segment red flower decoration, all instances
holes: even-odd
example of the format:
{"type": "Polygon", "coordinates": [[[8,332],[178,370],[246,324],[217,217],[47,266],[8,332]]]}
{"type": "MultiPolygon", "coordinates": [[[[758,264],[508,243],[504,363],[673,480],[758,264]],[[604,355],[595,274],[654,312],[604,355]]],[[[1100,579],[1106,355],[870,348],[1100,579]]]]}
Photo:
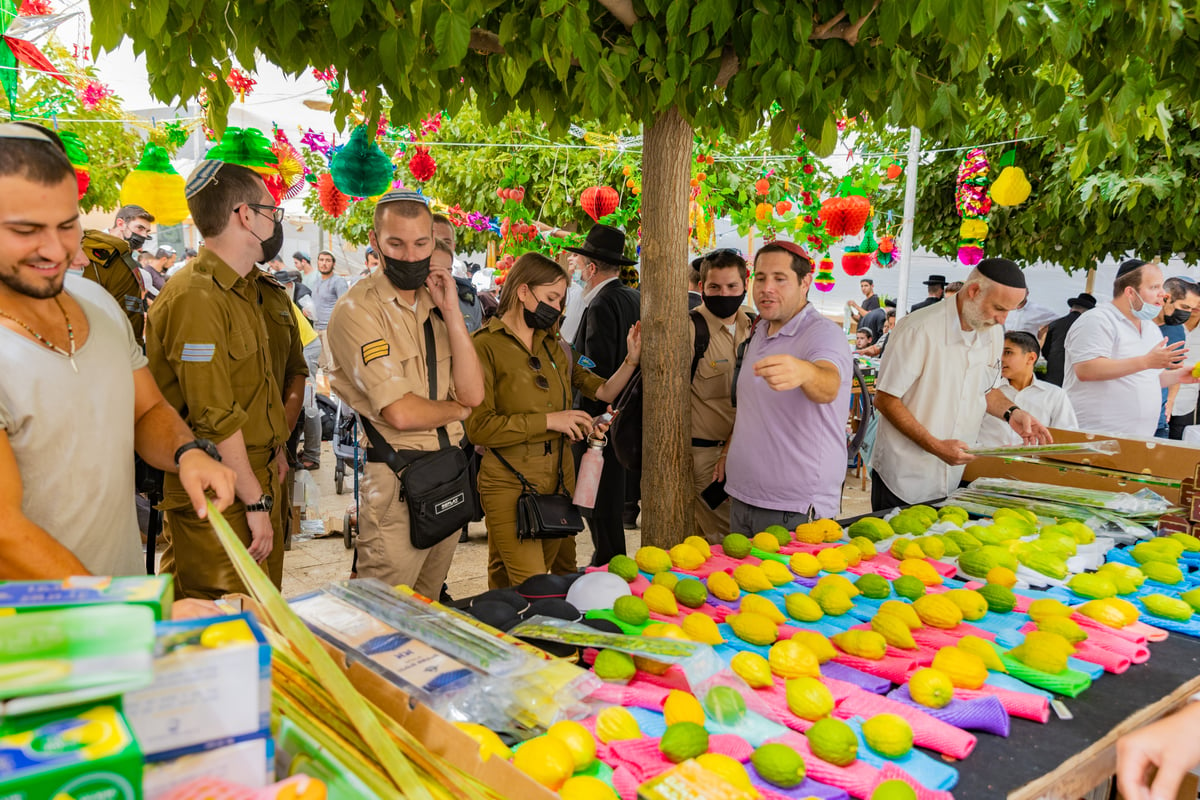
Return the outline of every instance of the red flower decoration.
{"type": "Polygon", "coordinates": [[[429,152],[428,147],[416,146],[408,164],[409,171],[418,182],[426,182],[434,176],[437,166],[436,162],[429,152]]]}
{"type": "Polygon", "coordinates": [[[322,208],[333,217],[339,217],[347,210],[349,203],[349,198],[335,187],[331,173],[325,172],[317,180],[318,197],[322,208]]]}
{"type": "Polygon", "coordinates": [[[52,14],[52,9],[49,3],[45,0],[24,0],[18,12],[19,16],[40,16],[52,14]]]}

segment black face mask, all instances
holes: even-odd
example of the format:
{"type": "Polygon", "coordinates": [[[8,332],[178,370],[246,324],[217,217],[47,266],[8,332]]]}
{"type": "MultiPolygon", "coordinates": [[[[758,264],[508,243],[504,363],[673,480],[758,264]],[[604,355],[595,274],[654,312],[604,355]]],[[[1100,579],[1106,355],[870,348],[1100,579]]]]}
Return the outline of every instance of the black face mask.
{"type": "Polygon", "coordinates": [[[1192,312],[1190,311],[1177,310],[1171,314],[1164,316],[1164,324],[1169,325],[1181,325],[1185,323],[1190,319],[1192,312]]]}
{"type": "Polygon", "coordinates": [[[524,320],[529,327],[536,330],[545,330],[550,328],[561,319],[561,311],[540,300],[535,310],[531,312],[527,308],[523,308],[524,320]]]}
{"type": "Polygon", "coordinates": [[[383,272],[390,282],[398,289],[402,291],[412,291],[418,289],[424,284],[430,273],[430,256],[418,261],[405,261],[392,258],[381,252],[383,272]]]}
{"type": "Polygon", "coordinates": [[[274,222],[274,229],[272,234],[268,238],[259,240],[261,245],[262,257],[259,263],[265,263],[269,262],[276,257],[281,250],[284,238],[283,226],[281,221],[274,222]]]}
{"type": "Polygon", "coordinates": [[[130,247],[131,251],[136,251],[140,250],[148,239],[148,237],[139,234],[131,233],[127,241],[130,247]]]}
{"type": "Polygon", "coordinates": [[[735,296],[703,295],[702,299],[705,306],[713,315],[720,319],[726,319],[734,315],[742,305],[747,295],[744,291],[741,295],[735,296]]]}

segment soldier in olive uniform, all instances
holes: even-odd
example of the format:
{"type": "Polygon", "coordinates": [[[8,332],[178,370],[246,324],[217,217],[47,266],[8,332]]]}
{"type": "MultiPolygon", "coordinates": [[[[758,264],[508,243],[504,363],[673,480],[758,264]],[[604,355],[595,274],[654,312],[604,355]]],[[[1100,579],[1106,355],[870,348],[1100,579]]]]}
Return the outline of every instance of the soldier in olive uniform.
{"type": "Polygon", "coordinates": [[[140,268],[126,241],[111,234],[95,230],[86,230],[83,235],[82,246],[88,260],[83,270],[83,276],[100,284],[117,302],[129,320],[138,344],[144,346],[144,331],[146,311],[145,290],[140,268]]]}
{"type": "Polygon", "coordinates": [[[751,334],[751,317],[742,307],[746,296],[747,265],[740,255],[730,250],[718,250],[706,256],[700,263],[702,305],[693,310],[693,344],[702,324],[708,335],[708,344],[691,379],[691,411],[693,468],[695,488],[694,517],[695,533],[712,543],[719,543],[730,531],[730,502],[727,498],[713,509],[700,495],[715,480],[723,481],[725,460],[736,414],[731,401],[732,382],[737,349],[751,334]]]}
{"type": "MultiPolygon", "coordinates": [[[[259,175],[241,166],[205,160],[189,179],[186,193],[192,218],[207,244],[164,288],[148,316],[147,354],[153,375],[168,400],[199,435],[216,442],[225,464],[237,472],[236,501],[226,514],[231,526],[277,587],[282,581],[282,505],[273,501],[280,493],[276,461],[289,430],[277,364],[286,363],[282,373],[290,389],[306,373],[298,338],[289,334],[286,360],[272,348],[284,346],[278,334],[286,323],[275,302],[284,292],[266,282],[255,264],[275,257],[282,242],[282,214],[259,175]]],[[[244,588],[208,523],[197,518],[177,481],[168,474],[164,494],[166,551],[161,561],[161,571],[174,574],[177,596],[212,598],[244,588]]]]}
{"type": "MultiPolygon", "coordinates": [[[[429,269],[434,246],[432,215],[422,194],[399,191],[386,194],[378,201],[370,243],[382,258],[382,269],[356,283],[334,306],[326,337],[333,354],[332,387],[336,394],[377,430],[392,449],[434,451],[440,448],[437,429],[443,426],[453,447],[463,438],[463,421],[484,396],[479,364],[459,306],[455,282],[448,269],[429,269]],[[427,320],[431,323],[437,360],[436,397],[430,397],[425,334],[427,320]]],[[[408,507],[400,495],[400,480],[390,467],[369,454],[361,483],[357,575],[409,586],[427,597],[439,597],[459,537],[451,535],[428,549],[417,549],[411,542],[408,507]]]]}
{"type": "Polygon", "coordinates": [[[537,254],[527,254],[518,259],[505,282],[496,315],[473,337],[484,374],[484,398],[466,422],[470,440],[488,448],[482,461],[478,484],[488,532],[489,556],[489,589],[515,586],[538,573],[573,574],[577,569],[574,537],[519,541],[517,534],[517,501],[523,489],[515,469],[541,493],[574,492],[575,471],[569,443],[583,440],[594,427],[590,413],[572,408],[574,392],[605,403],[615,400],[633,374],[641,354],[640,322],[627,331],[627,357],[607,381],[577,363],[568,345],[558,339],[558,327],[567,290],[567,274],[557,263],[537,254]]]}

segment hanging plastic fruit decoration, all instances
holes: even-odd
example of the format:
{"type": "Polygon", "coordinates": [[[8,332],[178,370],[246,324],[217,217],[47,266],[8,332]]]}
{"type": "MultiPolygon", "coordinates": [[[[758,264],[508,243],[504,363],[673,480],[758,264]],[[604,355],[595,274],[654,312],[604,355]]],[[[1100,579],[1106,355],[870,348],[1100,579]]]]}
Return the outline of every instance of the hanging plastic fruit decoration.
{"type": "Polygon", "coordinates": [[[393,163],[375,141],[367,125],[358,125],[351,133],[345,145],[330,161],[330,173],[338,190],[351,197],[373,197],[385,193],[390,187],[394,171],[393,163]]]}
{"type": "Polygon", "coordinates": [[[1020,205],[1026,201],[1030,195],[1032,187],[1023,170],[1015,165],[1016,148],[1003,153],[998,165],[1002,168],[999,177],[992,183],[990,190],[990,196],[998,205],[1011,207],[1020,205]]]}
{"type": "Polygon", "coordinates": [[[879,237],[876,255],[876,262],[881,267],[889,267],[899,255],[899,246],[895,236],[887,235],[879,237]]]}
{"type": "Polygon", "coordinates": [[[65,147],[68,158],[75,172],[77,180],[78,199],[82,199],[90,184],[90,161],[85,147],[77,135],[70,131],[59,131],[59,136],[65,147]]]}
{"type": "Polygon", "coordinates": [[[827,256],[820,260],[814,280],[813,285],[820,291],[825,292],[829,292],[833,290],[835,283],[835,278],[833,272],[833,260],[827,256]]]}
{"type": "Polygon", "coordinates": [[[826,234],[838,238],[856,235],[862,231],[871,211],[871,204],[861,189],[851,188],[844,196],[828,198],[821,205],[818,218],[824,223],[826,234]]]}
{"type": "Polygon", "coordinates": [[[169,155],[165,149],[151,142],[147,142],[141,159],[136,167],[126,178],[122,186],[120,197],[121,205],[140,205],[155,217],[157,223],[162,226],[176,225],[188,217],[189,211],[184,192],[185,180],[171,165],[169,155]]]}
{"type": "Polygon", "coordinates": [[[252,92],[257,81],[238,68],[232,68],[226,79],[227,84],[238,96],[240,102],[244,103],[246,95],[252,92]]]}
{"type": "Polygon", "coordinates": [[[322,209],[332,217],[336,218],[345,213],[349,204],[349,198],[338,190],[330,173],[322,173],[317,181],[318,198],[322,209]]]}
{"type": "Polygon", "coordinates": [[[417,181],[426,182],[433,177],[437,169],[437,165],[428,148],[418,145],[413,148],[413,154],[410,158],[408,166],[410,172],[417,181]]]}
{"type": "Polygon", "coordinates": [[[580,196],[580,207],[595,221],[615,212],[618,207],[620,198],[616,190],[611,187],[596,185],[584,189],[580,196]]]}
{"type": "Polygon", "coordinates": [[[958,169],[956,195],[956,209],[962,220],[958,245],[958,260],[966,266],[973,266],[981,261],[984,255],[984,242],[987,232],[986,218],[990,210],[992,201],[988,194],[988,181],[989,163],[983,150],[975,147],[965,155],[958,169]]]}
{"type": "Polygon", "coordinates": [[[896,180],[903,175],[903,167],[898,163],[894,162],[887,167],[886,173],[888,180],[896,180]]]}
{"type": "Polygon", "coordinates": [[[873,263],[878,245],[874,235],[873,222],[869,219],[864,227],[864,235],[862,241],[857,245],[845,248],[842,260],[842,267],[844,272],[851,277],[860,277],[866,274],[873,263]]]}

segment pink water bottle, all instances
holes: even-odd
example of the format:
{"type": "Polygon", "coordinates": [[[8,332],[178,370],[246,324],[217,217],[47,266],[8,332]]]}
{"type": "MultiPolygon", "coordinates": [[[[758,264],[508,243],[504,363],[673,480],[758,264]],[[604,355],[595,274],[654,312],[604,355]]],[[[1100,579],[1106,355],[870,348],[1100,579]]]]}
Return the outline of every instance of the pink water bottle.
{"type": "Polygon", "coordinates": [[[606,443],[606,438],[602,436],[589,436],[587,449],[581,460],[573,501],[576,506],[586,509],[594,508],[599,484],[604,463],[603,449],[606,443]]]}

